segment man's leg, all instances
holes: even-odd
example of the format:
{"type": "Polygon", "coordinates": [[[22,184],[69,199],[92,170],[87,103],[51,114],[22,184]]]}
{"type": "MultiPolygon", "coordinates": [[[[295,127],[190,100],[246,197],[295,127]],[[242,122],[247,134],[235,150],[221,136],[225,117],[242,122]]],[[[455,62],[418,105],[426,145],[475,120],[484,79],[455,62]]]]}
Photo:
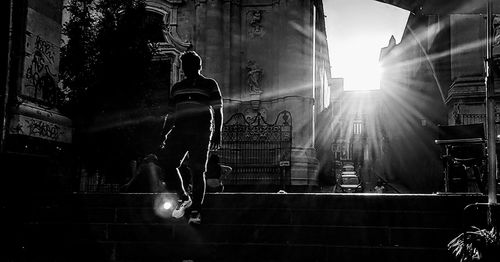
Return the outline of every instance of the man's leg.
{"type": "Polygon", "coordinates": [[[188,196],[183,185],[182,177],[178,169],[186,153],[186,148],[183,144],[182,138],[177,134],[181,133],[174,129],[167,137],[165,143],[165,147],[160,152],[159,159],[164,172],[164,178],[166,185],[167,191],[172,192],[177,194],[180,199],[184,200],[188,198],[188,196]]]}
{"type": "Polygon", "coordinates": [[[206,168],[209,150],[210,132],[205,132],[202,134],[198,134],[191,144],[189,148],[190,160],[190,164],[193,186],[193,210],[200,212],[204,198],[206,188],[205,175],[206,168]]]}

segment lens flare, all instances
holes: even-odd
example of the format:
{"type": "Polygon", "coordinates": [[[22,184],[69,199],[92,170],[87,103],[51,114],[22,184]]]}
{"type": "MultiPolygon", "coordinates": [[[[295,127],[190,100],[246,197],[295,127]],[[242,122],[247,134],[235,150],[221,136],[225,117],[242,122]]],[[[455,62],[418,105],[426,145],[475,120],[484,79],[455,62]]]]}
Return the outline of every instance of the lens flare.
{"type": "Polygon", "coordinates": [[[155,214],[163,218],[170,218],[172,214],[173,209],[175,208],[175,204],[177,203],[177,197],[173,194],[167,193],[163,193],[165,194],[159,194],[155,197],[154,206],[153,206],[155,214]]]}
{"type": "Polygon", "coordinates": [[[376,90],[380,89],[380,82],[381,78],[382,68],[379,62],[378,56],[370,53],[368,49],[361,49],[353,54],[350,60],[344,61],[343,73],[344,81],[344,90],[349,91],[372,90],[376,90]]]}
{"type": "Polygon", "coordinates": [[[162,208],[166,210],[168,210],[172,208],[173,206],[171,202],[169,201],[167,201],[163,203],[162,208]]]}

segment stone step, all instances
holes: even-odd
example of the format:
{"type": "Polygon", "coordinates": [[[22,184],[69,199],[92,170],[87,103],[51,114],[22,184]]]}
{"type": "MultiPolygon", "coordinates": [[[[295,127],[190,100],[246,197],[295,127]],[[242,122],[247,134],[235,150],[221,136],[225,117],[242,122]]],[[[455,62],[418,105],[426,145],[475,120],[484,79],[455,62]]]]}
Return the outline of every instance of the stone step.
{"type": "Polygon", "coordinates": [[[168,211],[155,211],[159,203],[154,200],[174,197],[170,194],[80,194],[21,196],[14,198],[1,198],[0,203],[2,213],[10,215],[0,218],[7,236],[14,240],[9,243],[8,252],[0,256],[13,260],[24,258],[28,261],[37,257],[52,261],[92,261],[96,260],[113,261],[181,261],[186,258],[201,261],[362,261],[378,256],[390,261],[450,261],[451,257],[446,250],[446,244],[464,229],[464,207],[469,204],[486,201],[485,196],[473,195],[389,195],[367,194],[292,194],[223,193],[219,194],[207,194],[203,215],[203,224],[198,226],[187,225],[187,219],[172,219],[168,211]]]}

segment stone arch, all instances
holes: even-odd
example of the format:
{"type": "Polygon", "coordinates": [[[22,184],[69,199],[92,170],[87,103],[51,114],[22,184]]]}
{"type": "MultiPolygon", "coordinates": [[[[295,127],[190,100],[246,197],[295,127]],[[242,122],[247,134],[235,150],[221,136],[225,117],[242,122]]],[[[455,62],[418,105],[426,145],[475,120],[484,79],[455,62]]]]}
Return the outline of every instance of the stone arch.
{"type": "Polygon", "coordinates": [[[181,68],[179,60],[179,57],[181,53],[192,48],[192,44],[190,40],[181,39],[177,31],[177,9],[183,2],[183,0],[146,0],[146,11],[162,15],[164,42],[152,43],[156,46],[157,51],[153,59],[157,61],[167,60],[171,61],[170,86],[181,79],[181,68]]]}

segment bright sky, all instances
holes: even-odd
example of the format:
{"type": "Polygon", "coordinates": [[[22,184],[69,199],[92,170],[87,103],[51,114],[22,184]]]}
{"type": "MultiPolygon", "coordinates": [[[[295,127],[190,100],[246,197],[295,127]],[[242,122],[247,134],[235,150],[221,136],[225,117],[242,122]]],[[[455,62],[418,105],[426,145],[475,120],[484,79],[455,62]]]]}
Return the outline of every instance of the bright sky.
{"type": "Polygon", "coordinates": [[[409,13],[408,11],[372,0],[324,0],[323,2],[326,19],[326,27],[332,70],[332,77],[344,77],[344,90],[362,90],[379,89],[380,80],[378,76],[379,71],[378,64],[380,49],[387,45],[392,34],[399,44],[409,13]]]}

